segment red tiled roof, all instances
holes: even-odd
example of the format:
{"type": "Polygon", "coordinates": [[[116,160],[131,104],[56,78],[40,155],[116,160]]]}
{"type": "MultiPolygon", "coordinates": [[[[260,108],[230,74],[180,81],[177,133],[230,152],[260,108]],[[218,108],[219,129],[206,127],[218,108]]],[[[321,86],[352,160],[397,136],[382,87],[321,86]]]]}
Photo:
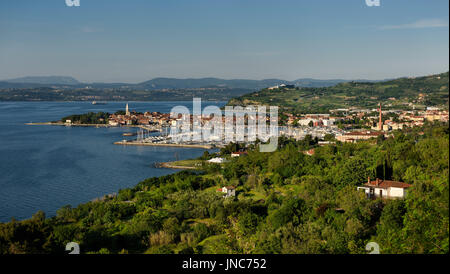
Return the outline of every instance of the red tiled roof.
{"type": "Polygon", "coordinates": [[[400,188],[408,188],[412,186],[412,185],[405,183],[396,181],[386,180],[379,180],[378,184],[377,186],[377,181],[371,181],[370,183],[366,183],[365,186],[375,187],[380,188],[387,188],[391,187],[400,188]]]}
{"type": "Polygon", "coordinates": [[[315,150],[313,147],[312,149],[302,152],[307,155],[311,156],[315,154],[315,150]]]}

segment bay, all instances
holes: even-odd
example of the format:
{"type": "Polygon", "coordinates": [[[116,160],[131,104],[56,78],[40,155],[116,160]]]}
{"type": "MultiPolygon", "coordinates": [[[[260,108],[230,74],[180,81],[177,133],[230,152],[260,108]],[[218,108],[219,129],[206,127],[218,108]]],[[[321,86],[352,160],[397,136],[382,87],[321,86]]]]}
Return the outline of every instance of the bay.
{"type": "MultiPolygon", "coordinates": [[[[106,194],[117,193],[119,189],[130,187],[147,178],[166,175],[178,171],[168,169],[154,168],[154,163],[192,158],[201,156],[205,150],[196,148],[121,146],[113,145],[113,142],[124,139],[123,133],[137,130],[130,128],[107,128],[44,126],[31,126],[24,123],[54,121],[68,115],[102,111],[113,113],[118,110],[124,110],[126,102],[108,102],[104,105],[93,105],[89,102],[0,102],[0,222],[8,222],[13,217],[18,220],[29,218],[38,210],[43,210],[47,216],[54,216],[57,209],[65,205],[75,206],[106,194]]],[[[150,111],[169,112],[175,105],[187,106],[192,112],[192,102],[128,102],[130,109],[141,112],[150,111]]],[[[226,102],[202,102],[202,108],[211,105],[224,106],[226,102]]]]}

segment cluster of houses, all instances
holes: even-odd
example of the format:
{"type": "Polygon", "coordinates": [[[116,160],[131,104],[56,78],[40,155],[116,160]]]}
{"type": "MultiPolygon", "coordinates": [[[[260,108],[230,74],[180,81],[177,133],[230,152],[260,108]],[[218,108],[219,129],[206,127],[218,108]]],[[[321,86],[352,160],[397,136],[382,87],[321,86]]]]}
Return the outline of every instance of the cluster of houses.
{"type": "Polygon", "coordinates": [[[397,130],[402,129],[406,127],[413,127],[422,126],[425,121],[433,122],[434,121],[449,122],[449,115],[448,111],[437,109],[439,108],[430,107],[423,111],[389,111],[383,112],[383,114],[391,112],[395,113],[399,116],[395,121],[391,119],[387,119],[383,121],[378,122],[372,129],[380,130],[385,132],[393,130],[397,130]]]}
{"type": "Polygon", "coordinates": [[[275,90],[290,89],[294,89],[295,87],[295,85],[287,84],[281,84],[279,85],[268,87],[268,90],[275,90]]]}
{"type": "Polygon", "coordinates": [[[163,126],[170,125],[174,119],[170,117],[169,113],[152,112],[138,113],[134,112],[130,112],[127,103],[126,110],[124,114],[111,114],[107,123],[111,126],[135,125],[159,125],[163,126]]]}
{"type": "Polygon", "coordinates": [[[353,132],[348,132],[336,137],[336,140],[343,142],[349,142],[354,143],[361,140],[367,140],[372,138],[376,138],[379,136],[384,135],[384,133],[379,131],[351,131],[353,132]]]}
{"type": "Polygon", "coordinates": [[[355,142],[359,140],[366,140],[383,135],[393,130],[400,130],[407,127],[411,128],[423,125],[427,121],[434,121],[449,122],[449,115],[448,111],[439,109],[434,107],[429,107],[425,110],[421,111],[391,110],[381,110],[381,103],[378,109],[361,109],[355,108],[331,110],[331,114],[309,114],[298,116],[288,113],[284,113],[287,117],[286,125],[286,129],[281,128],[280,134],[292,137],[296,139],[301,139],[306,135],[310,135],[314,137],[323,138],[327,133],[336,136],[336,139],[342,142],[355,142]],[[354,122],[356,119],[363,121],[356,126],[368,129],[352,131],[355,127],[354,122]],[[382,119],[387,116],[389,119],[382,119]],[[373,112],[378,112],[374,116],[373,112]]]}
{"type": "MultiPolygon", "coordinates": [[[[329,114],[308,114],[298,119],[298,125],[302,126],[319,127],[328,127],[334,125],[336,121],[340,119],[339,117],[332,117],[331,118],[329,114]]],[[[293,120],[289,119],[288,122],[289,123],[293,120]]]]}

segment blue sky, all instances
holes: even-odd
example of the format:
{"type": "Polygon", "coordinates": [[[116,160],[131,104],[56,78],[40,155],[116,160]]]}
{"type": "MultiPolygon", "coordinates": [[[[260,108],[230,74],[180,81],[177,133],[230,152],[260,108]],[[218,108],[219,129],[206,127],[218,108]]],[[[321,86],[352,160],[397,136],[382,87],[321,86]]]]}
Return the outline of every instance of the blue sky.
{"type": "Polygon", "coordinates": [[[381,0],[381,7],[367,7],[364,0],[181,0],[81,0],[81,7],[67,7],[64,0],[1,0],[0,5],[0,80],[23,76],[68,75],[87,82],[140,82],[156,77],[174,77],[183,78],[194,77],[249,78],[253,79],[276,78],[291,80],[307,77],[323,79],[339,78],[350,79],[381,79],[403,76],[424,75],[448,71],[449,67],[449,0],[381,0]]]}

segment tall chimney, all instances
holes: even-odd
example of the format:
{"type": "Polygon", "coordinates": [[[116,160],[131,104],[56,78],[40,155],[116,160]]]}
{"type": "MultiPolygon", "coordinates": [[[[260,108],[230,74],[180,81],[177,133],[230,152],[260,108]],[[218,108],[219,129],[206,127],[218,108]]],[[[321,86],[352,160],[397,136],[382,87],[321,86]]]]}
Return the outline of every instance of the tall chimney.
{"type": "Polygon", "coordinates": [[[370,182],[370,175],[368,178],[367,184],[370,184],[371,180],[370,182]]]}
{"type": "Polygon", "coordinates": [[[382,112],[381,103],[379,103],[379,122],[378,127],[380,131],[383,129],[382,120],[382,112]]]}
{"type": "Polygon", "coordinates": [[[380,181],[379,178],[376,178],[376,186],[379,186],[380,181]]]}

